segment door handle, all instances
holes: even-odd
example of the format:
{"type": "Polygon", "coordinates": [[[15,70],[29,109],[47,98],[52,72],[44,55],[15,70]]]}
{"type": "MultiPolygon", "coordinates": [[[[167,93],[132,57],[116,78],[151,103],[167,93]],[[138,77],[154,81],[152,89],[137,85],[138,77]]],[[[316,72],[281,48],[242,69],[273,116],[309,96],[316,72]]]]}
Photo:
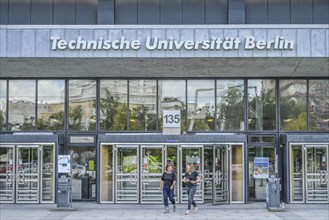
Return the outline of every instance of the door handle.
{"type": "Polygon", "coordinates": [[[18,180],[18,184],[25,184],[25,172],[23,171],[19,171],[18,175],[17,173],[18,180]]]}
{"type": "Polygon", "coordinates": [[[131,171],[131,177],[130,175],[131,179],[131,181],[130,179],[131,184],[135,185],[137,182],[137,171],[131,171]]]}
{"type": "Polygon", "coordinates": [[[327,174],[327,172],[322,170],[321,172],[320,170],[320,183],[323,185],[327,184],[327,178],[326,180],[327,174]]]}
{"type": "Polygon", "coordinates": [[[11,185],[13,181],[13,173],[11,171],[7,171],[6,174],[6,183],[7,185],[11,185]]]}
{"type": "Polygon", "coordinates": [[[143,180],[146,180],[142,182],[145,184],[149,184],[149,178],[148,171],[144,171],[143,176],[143,180]]]}

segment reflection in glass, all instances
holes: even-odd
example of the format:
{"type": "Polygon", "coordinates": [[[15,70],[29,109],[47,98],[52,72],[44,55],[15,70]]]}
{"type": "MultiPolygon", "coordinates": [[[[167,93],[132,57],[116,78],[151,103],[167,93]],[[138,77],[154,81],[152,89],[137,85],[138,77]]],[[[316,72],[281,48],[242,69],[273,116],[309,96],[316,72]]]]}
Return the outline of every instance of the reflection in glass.
{"type": "Polygon", "coordinates": [[[251,130],[261,131],[264,130],[276,130],[276,119],[275,96],[275,80],[248,80],[248,129],[251,130]]]}
{"type": "Polygon", "coordinates": [[[101,156],[102,159],[101,164],[101,201],[113,201],[113,146],[111,145],[102,145],[102,149],[101,156]]]}
{"type": "Polygon", "coordinates": [[[38,115],[37,124],[38,130],[64,130],[64,102],[65,84],[64,80],[38,80],[38,115]]]}
{"type": "Polygon", "coordinates": [[[35,117],[36,85],[36,80],[10,80],[9,83],[9,117],[8,121],[9,125],[9,130],[13,131],[32,130],[35,128],[35,117]]]}
{"type": "Polygon", "coordinates": [[[244,186],[243,181],[244,173],[243,154],[243,149],[242,145],[232,145],[232,201],[237,202],[235,201],[243,202],[243,188],[244,186]]]}
{"type": "Polygon", "coordinates": [[[155,80],[129,80],[129,110],[130,114],[129,123],[129,129],[133,131],[152,131],[156,130],[156,122],[157,118],[156,117],[157,109],[156,105],[157,101],[157,84],[155,80]]]}
{"type": "Polygon", "coordinates": [[[127,80],[101,80],[100,83],[100,126],[101,130],[112,131],[127,131],[127,115],[128,111],[127,102],[127,80]]]}
{"type": "Polygon", "coordinates": [[[215,122],[214,118],[215,110],[215,89],[214,80],[188,80],[188,131],[204,131],[215,130],[215,122]]]}
{"type": "Polygon", "coordinates": [[[303,130],[307,130],[307,116],[306,95],[307,87],[306,80],[280,80],[280,102],[281,130],[293,130],[298,131],[303,130]]]}
{"type": "Polygon", "coordinates": [[[96,197],[96,147],[69,147],[69,152],[71,156],[72,162],[72,199],[95,199],[96,197]]]}
{"type": "Polygon", "coordinates": [[[159,90],[158,88],[159,96],[159,111],[158,115],[159,119],[159,123],[162,131],[162,116],[163,110],[181,110],[181,131],[185,131],[186,119],[186,93],[185,80],[159,80],[158,82],[159,90]]]}
{"type": "Polygon", "coordinates": [[[275,148],[273,147],[260,147],[256,146],[258,147],[253,147],[249,148],[249,179],[249,198],[252,200],[265,200],[266,198],[266,178],[254,178],[254,161],[255,157],[267,157],[269,160],[269,172],[268,170],[269,176],[276,174],[275,173],[275,148]]]}
{"type": "Polygon", "coordinates": [[[96,128],[96,81],[94,80],[70,80],[69,83],[69,129],[76,131],[94,131],[96,128]]]}
{"type": "Polygon", "coordinates": [[[1,202],[5,201],[12,202],[14,201],[14,187],[15,189],[14,182],[14,172],[15,167],[14,160],[14,146],[7,145],[5,146],[0,146],[0,200],[1,202]]]}
{"type": "Polygon", "coordinates": [[[303,201],[303,196],[304,198],[303,191],[304,193],[303,186],[303,170],[302,149],[302,145],[292,145],[291,148],[291,158],[290,162],[291,166],[290,174],[292,179],[291,182],[291,189],[292,201],[296,202],[299,201],[303,201]]]}
{"type": "Polygon", "coordinates": [[[317,130],[328,131],[329,129],[329,80],[310,80],[309,83],[309,104],[308,109],[309,107],[310,125],[310,130],[317,130]]]}
{"type": "Polygon", "coordinates": [[[54,201],[54,172],[55,168],[54,155],[54,146],[52,145],[43,145],[42,152],[43,152],[42,159],[42,186],[42,201],[54,201]]]}
{"type": "Polygon", "coordinates": [[[5,131],[6,129],[6,109],[7,99],[6,101],[7,93],[7,81],[5,80],[0,80],[0,131],[5,131]]]}
{"type": "Polygon", "coordinates": [[[216,121],[219,131],[236,130],[244,130],[244,80],[216,80],[217,85],[216,89],[217,99],[217,121],[216,121]]]}

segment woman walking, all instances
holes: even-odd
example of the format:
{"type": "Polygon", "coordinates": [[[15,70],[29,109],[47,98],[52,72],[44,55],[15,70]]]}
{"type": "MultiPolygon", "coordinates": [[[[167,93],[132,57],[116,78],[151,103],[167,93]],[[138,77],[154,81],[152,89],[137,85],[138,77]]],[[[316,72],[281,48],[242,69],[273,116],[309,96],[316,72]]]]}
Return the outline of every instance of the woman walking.
{"type": "Polygon", "coordinates": [[[196,184],[201,181],[201,180],[197,171],[194,170],[194,167],[192,163],[187,163],[186,166],[186,172],[184,176],[183,182],[186,183],[186,187],[188,196],[188,207],[185,213],[185,215],[188,215],[190,211],[191,207],[192,204],[196,213],[197,211],[198,213],[198,209],[197,205],[194,200],[194,195],[196,191],[196,184]]]}
{"type": "Polygon", "coordinates": [[[160,184],[160,191],[162,188],[163,193],[163,197],[165,209],[165,213],[168,213],[169,211],[168,196],[169,198],[169,199],[173,205],[173,212],[177,211],[176,210],[176,208],[174,196],[174,188],[176,184],[176,175],[174,171],[173,170],[173,166],[172,164],[168,164],[167,166],[166,164],[166,170],[162,175],[161,181],[160,184]]]}

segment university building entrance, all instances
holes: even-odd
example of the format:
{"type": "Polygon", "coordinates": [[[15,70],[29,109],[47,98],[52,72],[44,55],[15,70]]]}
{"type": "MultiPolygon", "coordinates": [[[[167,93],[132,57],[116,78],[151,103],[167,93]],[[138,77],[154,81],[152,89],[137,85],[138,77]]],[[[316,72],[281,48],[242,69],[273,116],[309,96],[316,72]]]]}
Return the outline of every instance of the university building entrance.
{"type": "Polygon", "coordinates": [[[175,190],[176,202],[183,203],[187,202],[186,186],[182,181],[185,171],[185,167],[186,163],[193,163],[195,169],[201,177],[201,183],[199,183],[195,196],[195,200],[200,203],[209,202],[216,204],[223,203],[240,202],[244,202],[244,174],[243,165],[244,143],[224,144],[123,144],[116,144],[100,143],[100,202],[121,203],[162,203],[162,193],[159,189],[162,174],[165,170],[166,163],[173,163],[177,177],[177,186],[175,190]]]}

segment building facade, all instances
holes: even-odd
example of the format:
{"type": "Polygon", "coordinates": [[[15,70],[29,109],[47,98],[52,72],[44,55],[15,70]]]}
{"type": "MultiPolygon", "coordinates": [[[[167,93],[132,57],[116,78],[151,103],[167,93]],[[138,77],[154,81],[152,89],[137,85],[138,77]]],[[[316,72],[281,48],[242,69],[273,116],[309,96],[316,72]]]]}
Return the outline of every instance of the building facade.
{"type": "Polygon", "coordinates": [[[0,140],[0,203],[56,203],[58,175],[57,155],[70,155],[72,160],[72,196],[74,200],[96,201],[100,203],[162,203],[159,181],[167,163],[173,163],[178,177],[176,199],[180,204],[187,201],[185,186],[181,180],[187,163],[193,163],[202,180],[197,189],[196,200],[201,203],[226,204],[266,200],[266,179],[271,176],[280,177],[282,186],[281,199],[287,203],[328,203],[329,107],[329,2],[324,0],[100,0],[1,0],[0,59],[0,140]]]}

